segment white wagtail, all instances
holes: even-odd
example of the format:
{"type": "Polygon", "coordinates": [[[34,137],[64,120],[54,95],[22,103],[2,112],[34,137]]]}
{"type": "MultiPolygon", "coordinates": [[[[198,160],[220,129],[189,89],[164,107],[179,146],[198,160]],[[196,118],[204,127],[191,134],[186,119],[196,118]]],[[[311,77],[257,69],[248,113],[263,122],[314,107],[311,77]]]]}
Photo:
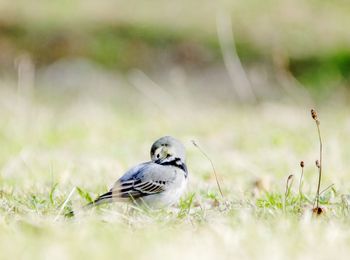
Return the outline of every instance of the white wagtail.
{"type": "Polygon", "coordinates": [[[139,205],[145,204],[151,208],[160,208],[172,205],[177,202],[185,189],[187,182],[188,173],[185,161],[185,149],[182,143],[176,139],[170,136],[165,136],[154,142],[150,151],[151,161],[140,164],[128,170],[120,179],[116,181],[111,189],[106,193],[100,196],[95,200],[86,206],[92,206],[117,201],[131,201],[139,205]]]}

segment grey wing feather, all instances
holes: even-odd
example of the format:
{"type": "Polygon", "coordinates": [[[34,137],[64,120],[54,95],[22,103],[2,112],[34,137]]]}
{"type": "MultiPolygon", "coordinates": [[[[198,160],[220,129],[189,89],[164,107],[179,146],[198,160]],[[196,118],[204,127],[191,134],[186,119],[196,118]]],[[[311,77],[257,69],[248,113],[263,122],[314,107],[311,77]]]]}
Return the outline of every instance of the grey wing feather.
{"type": "Polygon", "coordinates": [[[135,167],[130,170],[121,178],[116,182],[114,186],[111,190],[113,194],[118,195],[121,197],[129,197],[138,198],[140,197],[158,193],[164,191],[169,183],[175,178],[175,171],[161,165],[157,164],[153,162],[148,162],[135,167]]]}
{"type": "Polygon", "coordinates": [[[110,190],[110,191],[102,195],[95,200],[92,204],[99,204],[110,201],[114,199],[123,198],[129,198],[136,199],[141,197],[159,193],[166,190],[168,184],[174,180],[176,174],[174,170],[168,168],[153,162],[148,162],[136,166],[132,168],[123,175],[114,185],[110,190]]]}

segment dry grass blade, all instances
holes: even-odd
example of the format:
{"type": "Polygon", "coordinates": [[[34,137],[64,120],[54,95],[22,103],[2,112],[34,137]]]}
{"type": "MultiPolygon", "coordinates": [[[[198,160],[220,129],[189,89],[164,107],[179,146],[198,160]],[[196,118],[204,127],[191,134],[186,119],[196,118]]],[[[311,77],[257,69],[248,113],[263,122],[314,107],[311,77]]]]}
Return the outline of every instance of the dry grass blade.
{"type": "Polygon", "coordinates": [[[65,207],[71,198],[74,194],[76,190],[76,187],[74,187],[69,194],[67,198],[62,205],[59,211],[54,220],[55,221],[57,221],[59,217],[62,213],[65,207]]]}
{"type": "Polygon", "coordinates": [[[193,139],[192,141],[193,145],[208,159],[211,164],[214,174],[218,188],[220,193],[222,197],[223,198],[224,198],[223,194],[218,178],[214,165],[211,159],[210,158],[201,148],[193,139]]]}
{"type": "Polygon", "coordinates": [[[332,184],[328,186],[320,192],[320,195],[327,191],[329,189],[333,187],[335,185],[333,184],[332,184]]]}

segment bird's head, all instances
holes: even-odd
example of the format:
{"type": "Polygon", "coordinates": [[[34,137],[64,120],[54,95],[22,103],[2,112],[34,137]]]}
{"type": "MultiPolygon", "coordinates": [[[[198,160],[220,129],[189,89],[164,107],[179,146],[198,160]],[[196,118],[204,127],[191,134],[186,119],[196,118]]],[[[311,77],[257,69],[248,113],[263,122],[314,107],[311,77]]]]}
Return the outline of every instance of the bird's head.
{"type": "Polygon", "coordinates": [[[182,143],[178,140],[170,136],[164,136],[166,137],[162,137],[153,143],[150,153],[151,156],[151,160],[154,161],[161,159],[170,158],[178,158],[183,162],[185,162],[185,148],[182,143]]]}

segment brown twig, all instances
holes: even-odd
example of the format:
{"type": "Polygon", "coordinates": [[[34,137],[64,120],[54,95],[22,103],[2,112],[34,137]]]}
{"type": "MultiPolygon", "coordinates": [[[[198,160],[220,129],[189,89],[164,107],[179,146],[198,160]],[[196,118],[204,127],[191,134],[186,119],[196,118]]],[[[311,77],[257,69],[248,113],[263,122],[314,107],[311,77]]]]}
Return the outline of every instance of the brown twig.
{"type": "Polygon", "coordinates": [[[217,174],[213,163],[209,156],[205,153],[197,143],[193,140],[192,141],[193,145],[208,159],[211,164],[214,174],[218,188],[220,193],[223,199],[224,195],[223,197],[223,191],[222,193],[221,187],[219,183],[217,174]]]}

